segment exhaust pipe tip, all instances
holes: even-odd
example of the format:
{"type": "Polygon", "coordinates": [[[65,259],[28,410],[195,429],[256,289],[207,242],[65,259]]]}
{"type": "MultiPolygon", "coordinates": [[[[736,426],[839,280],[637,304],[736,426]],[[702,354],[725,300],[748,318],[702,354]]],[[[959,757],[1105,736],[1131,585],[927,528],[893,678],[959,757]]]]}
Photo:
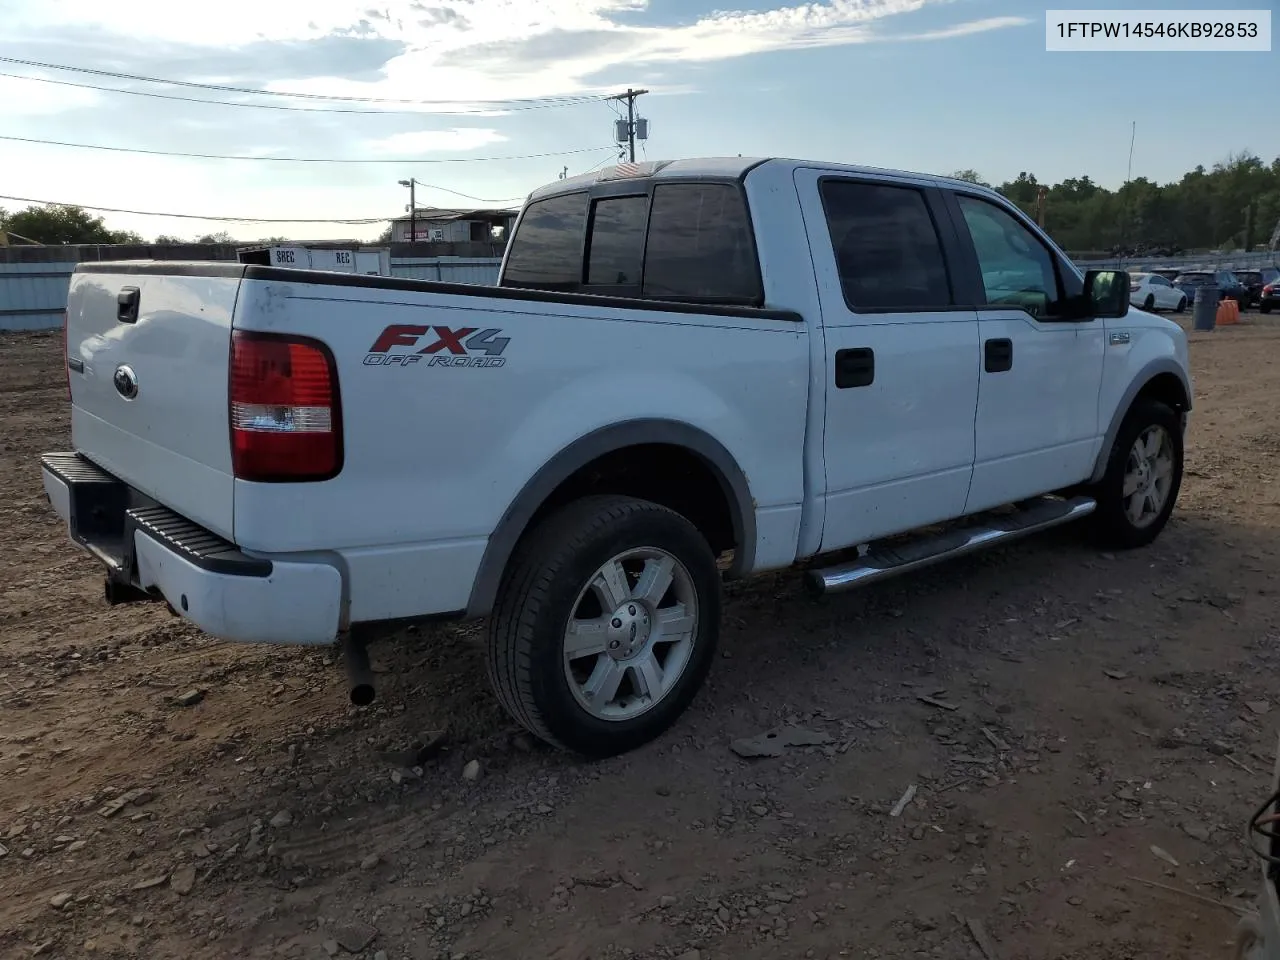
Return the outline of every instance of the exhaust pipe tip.
{"type": "Polygon", "coordinates": [[[827,592],[825,578],[820,570],[811,570],[804,579],[806,591],[811,597],[816,598],[824,596],[827,592]]]}
{"type": "Polygon", "coordinates": [[[104,577],[104,599],[108,605],[113,606],[122,604],[146,601],[152,599],[147,593],[128,583],[115,580],[110,577],[104,577]]]}
{"type": "Polygon", "coordinates": [[[344,645],[344,657],[349,684],[349,695],[351,703],[356,706],[367,706],[374,701],[376,694],[367,647],[363,641],[348,637],[344,645]]]}

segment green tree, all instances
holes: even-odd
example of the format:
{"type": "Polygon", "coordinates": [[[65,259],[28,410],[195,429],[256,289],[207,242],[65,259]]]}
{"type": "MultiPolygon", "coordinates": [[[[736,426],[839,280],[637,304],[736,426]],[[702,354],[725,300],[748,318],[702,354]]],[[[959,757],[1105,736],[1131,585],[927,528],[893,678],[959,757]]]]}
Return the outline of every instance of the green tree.
{"type": "Polygon", "coordinates": [[[1,228],[42,244],[115,244],[144,242],[136,232],[110,230],[101,217],[97,217],[80,207],[68,205],[48,205],[44,206],[31,206],[11,214],[5,214],[0,221],[1,228]]]}
{"type": "MultiPolygon", "coordinates": [[[[1232,154],[1209,169],[1199,165],[1174,182],[1160,184],[1139,176],[1116,190],[1108,190],[1085,176],[1068,178],[1054,185],[1041,184],[1033,173],[1025,171],[996,188],[1029,214],[1034,215],[1037,193],[1046,186],[1045,226],[1059,244],[1072,252],[1176,252],[1182,250],[1241,249],[1253,242],[1266,244],[1280,219],[1280,157],[1269,164],[1247,151],[1232,154]]],[[[980,183],[982,178],[975,171],[959,171],[952,176],[980,183]]]]}
{"type": "Polygon", "coordinates": [[[237,242],[231,234],[224,230],[213,233],[202,235],[194,241],[198,244],[233,244],[237,242]]]}
{"type": "Polygon", "coordinates": [[[186,239],[173,235],[160,234],[156,237],[154,241],[156,245],[183,245],[187,243],[186,239]]]}

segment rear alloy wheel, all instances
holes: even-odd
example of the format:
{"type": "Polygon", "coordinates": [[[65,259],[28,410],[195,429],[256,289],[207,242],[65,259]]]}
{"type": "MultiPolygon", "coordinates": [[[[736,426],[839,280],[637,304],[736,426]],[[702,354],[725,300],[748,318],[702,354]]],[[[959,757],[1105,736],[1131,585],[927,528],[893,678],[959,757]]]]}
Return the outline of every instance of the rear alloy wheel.
{"type": "Polygon", "coordinates": [[[1093,518],[1095,531],[1108,546],[1126,548],[1145,546],[1156,538],[1167,523],[1179,493],[1183,469],[1183,441],[1180,416],[1165,404],[1149,400],[1136,402],[1122,424],[1111,452],[1106,472],[1094,492],[1098,506],[1093,518]]]}
{"type": "Polygon", "coordinates": [[[496,693],[511,715],[532,733],[554,745],[595,757],[624,753],[651,740],[667,729],[691,702],[709,669],[717,637],[720,604],[719,575],[713,554],[699,531],[684,517],[655,503],[616,496],[593,496],[565,507],[533,530],[505,575],[489,630],[490,677],[496,693]]]}

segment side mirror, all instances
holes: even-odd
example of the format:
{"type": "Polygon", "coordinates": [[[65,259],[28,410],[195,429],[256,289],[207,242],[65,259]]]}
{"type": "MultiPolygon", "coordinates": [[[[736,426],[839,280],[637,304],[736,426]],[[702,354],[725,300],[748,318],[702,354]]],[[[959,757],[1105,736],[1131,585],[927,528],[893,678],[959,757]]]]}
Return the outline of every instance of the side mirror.
{"type": "Polygon", "coordinates": [[[1128,272],[1119,270],[1088,270],[1084,278],[1083,307],[1089,317],[1101,319],[1119,319],[1127,315],[1129,309],[1130,279],[1128,272]]]}

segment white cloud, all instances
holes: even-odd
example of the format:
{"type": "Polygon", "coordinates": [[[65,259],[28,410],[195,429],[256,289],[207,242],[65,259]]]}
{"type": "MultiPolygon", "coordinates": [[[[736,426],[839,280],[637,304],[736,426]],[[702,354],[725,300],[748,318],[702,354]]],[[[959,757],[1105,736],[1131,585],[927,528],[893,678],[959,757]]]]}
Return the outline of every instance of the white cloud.
{"type": "Polygon", "coordinates": [[[1030,25],[1033,21],[1027,18],[1006,16],[989,18],[966,22],[927,32],[894,36],[888,39],[904,41],[918,41],[939,40],[972,35],[993,30],[1030,25]]]}
{"type": "Polygon", "coordinates": [[[417,154],[452,151],[467,151],[507,140],[506,136],[493,129],[477,128],[454,128],[449,130],[417,131],[399,133],[382,139],[365,141],[363,154],[369,156],[406,156],[417,154]]]}
{"type": "MultiPolygon", "coordinates": [[[[938,39],[1023,24],[1023,18],[999,17],[965,23],[929,33],[894,37],[882,31],[881,22],[953,0],[831,0],[781,5],[766,10],[714,12],[677,25],[640,25],[619,15],[647,11],[649,0],[381,0],[371,17],[371,6],[346,0],[224,0],[218,4],[174,3],[168,0],[9,0],[9,30],[35,36],[74,23],[80,28],[127,35],[135,46],[149,41],[235,48],[262,41],[303,42],[338,33],[395,40],[405,46],[404,52],[386,63],[380,80],[359,82],[336,76],[315,76],[267,85],[274,90],[395,98],[471,101],[598,92],[600,72],[625,67],[640,72],[642,64],[719,61],[774,50],[897,40],[938,39]]],[[[190,76],[199,73],[199,62],[194,60],[190,76]]]]}
{"type": "MultiPolygon", "coordinates": [[[[646,0],[225,0],[214,3],[180,3],[173,0],[0,0],[7,55],[180,79],[322,94],[462,103],[612,92],[629,85],[649,87],[655,94],[690,93],[690,76],[657,76],[674,64],[724,61],[769,51],[877,42],[934,40],[1020,25],[1022,18],[1000,17],[943,26],[904,16],[929,8],[950,8],[956,0],[744,0],[767,9],[723,11],[657,24],[646,0]]],[[[489,125],[413,131],[413,118],[353,118],[331,114],[205,107],[0,77],[0,115],[7,133],[35,138],[243,156],[407,158],[447,152],[460,157],[508,139],[521,144],[498,152],[532,153],[604,142],[609,114],[604,108],[524,114],[520,104],[492,104],[471,110],[470,120],[489,125]]],[[[292,165],[86,152],[33,144],[0,143],[0,167],[13,174],[7,192],[40,199],[101,204],[124,209],[281,217],[398,215],[406,197],[396,181],[415,172],[413,166],[292,165]]],[[[526,164],[488,163],[447,165],[437,188],[418,186],[420,204],[455,205],[452,189],[483,197],[513,198],[558,174],[561,161],[534,157],[526,164]]],[[[227,95],[0,64],[4,72],[40,73],[52,79],[211,99],[232,99],[227,95]]],[[[107,214],[115,227],[187,235],[219,228],[218,223],[107,214]]],[[[230,225],[239,237],[285,232],[304,238],[377,234],[377,229],[334,225],[263,227],[230,225]]],[[[605,157],[585,154],[563,159],[577,174],[605,157]]]]}

